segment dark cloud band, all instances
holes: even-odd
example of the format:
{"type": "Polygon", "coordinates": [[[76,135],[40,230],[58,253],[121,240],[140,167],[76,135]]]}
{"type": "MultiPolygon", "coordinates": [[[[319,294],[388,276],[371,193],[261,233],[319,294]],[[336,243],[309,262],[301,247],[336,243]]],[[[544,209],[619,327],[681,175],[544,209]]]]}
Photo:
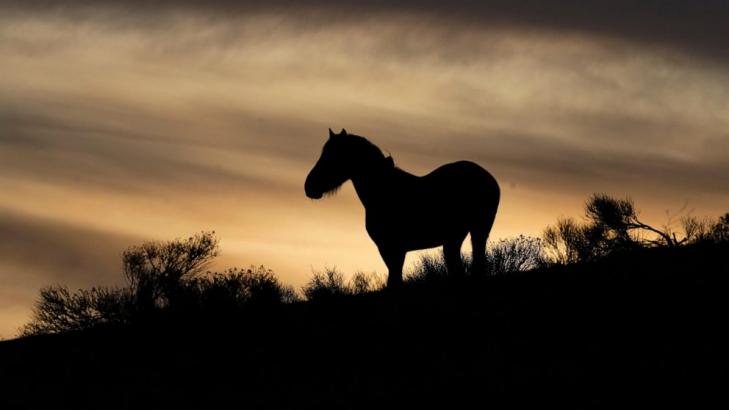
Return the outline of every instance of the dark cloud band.
{"type": "Polygon", "coordinates": [[[409,0],[396,2],[384,1],[296,1],[282,0],[241,2],[230,0],[161,0],[149,2],[129,2],[76,0],[66,1],[31,1],[5,0],[0,3],[7,10],[66,13],[81,17],[77,8],[112,7],[116,12],[108,17],[119,20],[126,15],[135,15],[138,22],[153,24],[159,14],[177,10],[218,13],[277,13],[294,15],[312,24],[325,24],[343,20],[354,22],[366,16],[415,15],[428,15],[447,21],[454,26],[473,25],[481,28],[510,27],[520,30],[545,30],[616,38],[624,41],[644,44],[652,47],[671,48],[712,60],[725,61],[729,58],[729,23],[729,2],[722,0],[673,0],[651,1],[615,0],[571,0],[553,1],[529,0],[516,1],[506,0],[489,0],[479,1],[459,0],[446,2],[409,0]]]}

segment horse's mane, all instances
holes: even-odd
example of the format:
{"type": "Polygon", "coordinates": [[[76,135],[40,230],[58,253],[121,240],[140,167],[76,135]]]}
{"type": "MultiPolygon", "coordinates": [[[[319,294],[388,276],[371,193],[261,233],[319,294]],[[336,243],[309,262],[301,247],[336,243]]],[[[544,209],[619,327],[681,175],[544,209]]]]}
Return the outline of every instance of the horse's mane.
{"type": "MultiPolygon", "coordinates": [[[[385,170],[396,169],[393,156],[383,154],[381,149],[364,137],[352,134],[347,134],[344,130],[339,134],[335,134],[330,131],[330,139],[327,144],[334,143],[338,149],[344,150],[347,156],[347,160],[361,166],[360,171],[374,172],[374,174],[381,174],[385,170]]],[[[343,178],[339,184],[330,188],[322,193],[324,196],[332,196],[336,194],[342,185],[347,179],[353,177],[349,174],[348,178],[343,178]]]]}
{"type": "Polygon", "coordinates": [[[393,156],[389,155],[385,156],[381,149],[364,137],[358,135],[350,134],[344,137],[350,139],[350,143],[357,147],[356,152],[361,153],[362,157],[371,156],[373,160],[384,160],[383,164],[389,167],[395,167],[393,156]]]}

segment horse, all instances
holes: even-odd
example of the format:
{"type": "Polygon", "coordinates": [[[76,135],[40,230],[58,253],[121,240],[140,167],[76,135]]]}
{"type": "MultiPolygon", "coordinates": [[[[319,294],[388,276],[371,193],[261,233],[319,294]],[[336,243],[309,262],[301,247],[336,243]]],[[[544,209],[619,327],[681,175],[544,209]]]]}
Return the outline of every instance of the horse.
{"type": "Polygon", "coordinates": [[[385,156],[379,148],[364,137],[348,133],[343,128],[338,135],[329,128],[329,137],[323,147],[320,157],[306,178],[305,195],[312,199],[320,199],[326,195],[332,195],[347,181],[351,179],[357,194],[365,209],[366,231],[375,244],[388,270],[387,288],[402,287],[402,269],[407,252],[441,246],[449,276],[464,277],[461,255],[461,247],[467,235],[471,233],[472,249],[472,275],[486,275],[486,243],[494,222],[500,198],[500,188],[495,178],[481,166],[469,161],[460,161],[446,164],[423,176],[417,176],[396,167],[392,156],[385,156]]]}

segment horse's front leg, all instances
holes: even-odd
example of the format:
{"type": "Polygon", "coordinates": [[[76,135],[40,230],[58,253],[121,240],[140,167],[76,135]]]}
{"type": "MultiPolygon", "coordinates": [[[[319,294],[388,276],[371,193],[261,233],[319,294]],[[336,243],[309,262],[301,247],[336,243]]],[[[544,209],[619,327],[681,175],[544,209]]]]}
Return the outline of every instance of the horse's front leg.
{"type": "Polygon", "coordinates": [[[388,269],[388,274],[387,287],[391,289],[401,288],[403,281],[402,274],[402,270],[406,253],[406,252],[388,247],[378,246],[379,251],[388,269]]]}

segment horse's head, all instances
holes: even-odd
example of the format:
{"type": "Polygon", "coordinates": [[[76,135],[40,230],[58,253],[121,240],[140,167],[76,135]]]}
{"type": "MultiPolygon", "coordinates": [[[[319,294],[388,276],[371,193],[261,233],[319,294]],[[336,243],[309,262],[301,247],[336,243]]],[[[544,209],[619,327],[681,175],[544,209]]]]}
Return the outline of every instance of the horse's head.
{"type": "Polygon", "coordinates": [[[329,138],[323,147],[321,156],[306,178],[305,187],[306,196],[313,199],[320,199],[325,194],[336,191],[344,182],[351,178],[351,171],[347,161],[347,141],[344,139],[349,136],[344,128],[338,135],[329,128],[329,138]]]}
{"type": "Polygon", "coordinates": [[[314,199],[319,199],[326,194],[335,192],[343,183],[352,178],[372,164],[388,163],[392,165],[391,157],[386,158],[377,147],[362,137],[348,134],[343,128],[338,135],[329,128],[329,138],[323,148],[321,156],[306,178],[305,189],[307,197],[314,199]]]}

